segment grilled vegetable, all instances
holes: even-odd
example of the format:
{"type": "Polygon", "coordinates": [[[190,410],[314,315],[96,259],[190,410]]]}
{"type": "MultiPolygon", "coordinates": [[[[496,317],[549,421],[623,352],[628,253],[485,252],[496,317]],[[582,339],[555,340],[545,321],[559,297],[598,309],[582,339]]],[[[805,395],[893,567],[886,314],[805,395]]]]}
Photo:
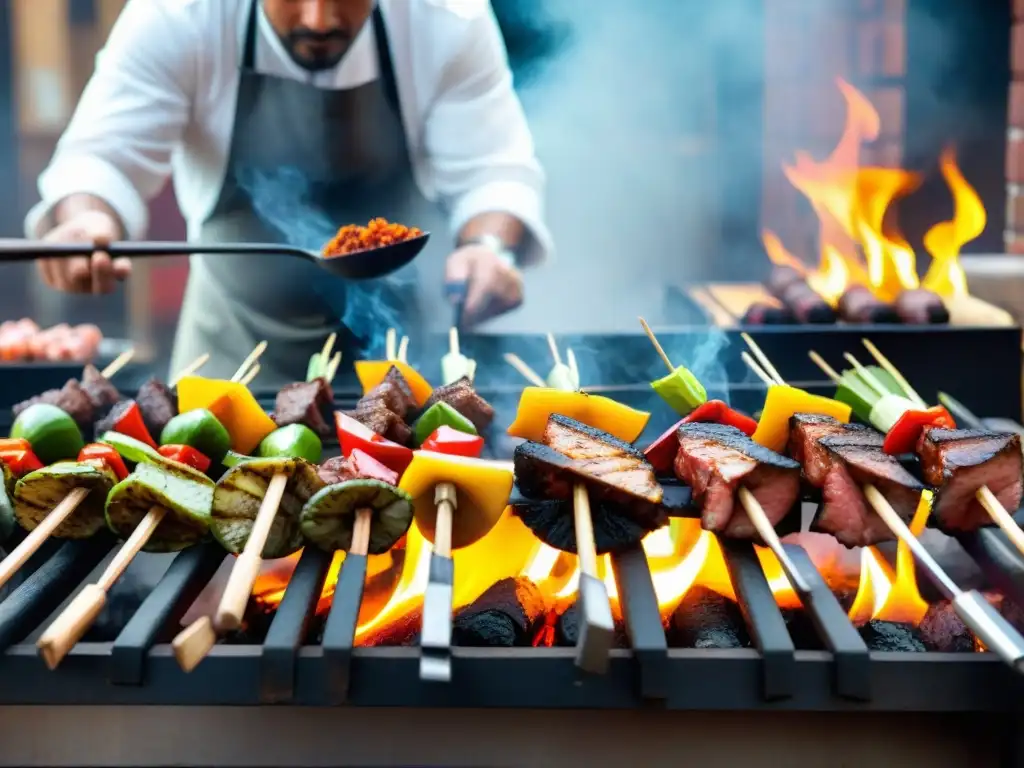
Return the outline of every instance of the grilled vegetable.
{"type": "Polygon", "coordinates": [[[257,449],[257,456],[264,458],[278,457],[283,458],[301,458],[313,463],[318,463],[322,456],[322,444],[318,436],[308,427],[302,424],[292,424],[276,430],[262,440],[257,449]]]}
{"type": "Polygon", "coordinates": [[[756,430],[751,437],[754,442],[776,452],[782,451],[788,440],[791,418],[797,414],[813,414],[830,416],[842,423],[849,423],[851,412],[850,406],[835,400],[808,393],[803,390],[784,385],[771,385],[768,389],[765,403],[756,430]]]}
{"type": "Polygon", "coordinates": [[[173,444],[166,444],[161,446],[158,450],[159,454],[164,457],[185,465],[204,473],[209,469],[212,463],[211,459],[206,456],[195,448],[189,445],[173,444]]]}
{"type": "Polygon", "coordinates": [[[513,472],[504,465],[484,460],[438,454],[426,451],[415,451],[411,462],[402,476],[399,487],[413,498],[417,526],[429,541],[433,541],[437,509],[435,501],[435,487],[440,483],[452,483],[457,489],[457,505],[453,516],[452,549],[458,549],[469,545],[486,535],[495,525],[506,507],[513,481],[513,472]]]}
{"type": "Polygon", "coordinates": [[[669,406],[682,416],[687,416],[692,411],[707,402],[707,392],[701,383],[689,370],[682,366],[677,366],[672,373],[651,383],[652,388],[669,406]]]}
{"type": "Polygon", "coordinates": [[[227,551],[237,554],[244,548],[269,483],[275,474],[282,473],[289,478],[283,497],[262,553],[262,558],[269,559],[288,556],[302,547],[302,536],[299,522],[303,505],[325,485],[318,475],[315,466],[300,458],[253,458],[237,465],[226,472],[217,484],[214,492],[211,527],[212,533],[227,551]]]}
{"type": "Polygon", "coordinates": [[[898,455],[914,451],[920,437],[925,430],[932,427],[937,427],[951,430],[956,428],[955,422],[946,408],[942,406],[935,406],[924,410],[912,409],[904,411],[897,420],[887,432],[883,446],[884,452],[893,455],[898,455]]]}
{"type": "Polygon", "coordinates": [[[356,361],[354,365],[357,376],[363,389],[363,395],[367,394],[383,381],[392,367],[396,368],[402,375],[409,387],[418,407],[422,407],[432,393],[432,387],[420,373],[406,363],[395,361],[356,361]]]}
{"type": "Polygon", "coordinates": [[[129,462],[137,464],[151,460],[159,455],[157,451],[145,443],[123,434],[115,432],[106,432],[99,438],[99,442],[112,446],[123,459],[129,462]]]}
{"type": "Polygon", "coordinates": [[[355,419],[340,412],[335,412],[335,418],[338,437],[343,456],[348,457],[355,450],[359,449],[394,471],[402,473],[413,459],[413,453],[411,449],[382,437],[355,419]]]}
{"type": "Polygon", "coordinates": [[[15,478],[23,476],[44,466],[32,450],[28,440],[21,438],[0,439],[0,460],[6,471],[12,474],[15,478]]]}
{"type": "Polygon", "coordinates": [[[422,450],[436,452],[449,455],[454,455],[477,458],[481,455],[484,445],[484,439],[478,435],[466,433],[447,426],[441,426],[432,433],[421,445],[422,450]]]}
{"type": "Polygon", "coordinates": [[[20,479],[14,487],[14,506],[16,521],[26,531],[32,530],[75,488],[88,488],[90,492],[77,508],[54,532],[54,536],[64,538],[88,538],[104,527],[104,507],[108,493],[118,480],[110,469],[101,469],[91,464],[72,462],[60,462],[31,473],[20,479]]]}
{"type": "MultiPolygon", "coordinates": [[[[837,389],[835,399],[850,406],[854,415],[864,423],[870,423],[871,411],[881,397],[868,383],[864,382],[856,370],[848,370],[843,372],[840,385],[837,389]]],[[[901,396],[905,394],[897,381],[886,371],[880,367],[874,366],[864,366],[869,375],[891,394],[901,396]]]]}
{"type": "Polygon", "coordinates": [[[373,513],[370,531],[368,554],[381,554],[388,551],[407,531],[413,519],[412,498],[405,492],[387,483],[370,479],[355,479],[321,489],[303,507],[301,518],[301,531],[307,540],[324,551],[348,550],[351,546],[357,509],[370,509],[373,513]]]}
{"type": "Polygon", "coordinates": [[[129,474],[123,460],[114,447],[103,443],[93,443],[85,446],[80,452],[77,461],[82,462],[98,462],[102,466],[109,468],[115,475],[119,481],[125,479],[129,474]]]}
{"type": "Polygon", "coordinates": [[[415,445],[419,446],[434,432],[440,427],[446,426],[467,434],[476,435],[477,431],[471,422],[446,402],[437,402],[424,412],[414,424],[413,429],[415,445]]]}
{"type": "Polygon", "coordinates": [[[552,368],[545,380],[546,385],[551,388],[566,391],[577,391],[580,387],[579,378],[568,365],[561,363],[556,363],[552,368]]]}
{"type": "Polygon", "coordinates": [[[640,436],[647,424],[650,414],[630,408],[606,397],[537,387],[526,387],[520,397],[516,418],[508,430],[508,435],[541,442],[550,415],[560,414],[598,429],[626,442],[633,442],[640,436]]]}
{"type": "Polygon", "coordinates": [[[140,407],[135,400],[127,400],[116,405],[108,421],[112,422],[112,431],[125,435],[154,449],[158,446],[146,426],[140,407]]]}
{"type": "Polygon", "coordinates": [[[276,429],[277,425],[262,408],[248,389],[240,383],[192,376],[183,378],[177,385],[180,413],[198,409],[208,409],[227,430],[231,437],[231,449],[246,455],[256,448],[260,441],[276,429]]]}
{"type": "Polygon", "coordinates": [[[43,464],[49,464],[63,460],[73,460],[85,444],[82,435],[72,417],[58,407],[43,403],[37,403],[24,410],[16,419],[11,430],[10,437],[28,439],[33,451],[43,464]]]}
{"type": "Polygon", "coordinates": [[[160,442],[164,445],[172,444],[190,446],[196,449],[214,462],[219,462],[231,447],[231,437],[228,431],[212,412],[204,408],[181,413],[170,420],[160,435],[160,442]]]}
{"type": "Polygon", "coordinates": [[[105,513],[107,525],[121,538],[127,539],[154,506],[162,507],[167,513],[143,549],[152,552],[175,552],[201,541],[208,533],[214,489],[213,482],[203,474],[175,462],[164,460],[159,463],[140,463],[131,475],[114,486],[107,497],[105,513]]]}
{"type": "Polygon", "coordinates": [[[443,356],[441,360],[442,378],[445,386],[449,385],[463,378],[473,379],[476,371],[476,361],[459,352],[449,352],[443,356]]]}
{"type": "Polygon", "coordinates": [[[242,462],[251,460],[255,457],[240,454],[233,451],[228,451],[225,455],[221,462],[223,466],[230,468],[236,466],[242,462]]]}

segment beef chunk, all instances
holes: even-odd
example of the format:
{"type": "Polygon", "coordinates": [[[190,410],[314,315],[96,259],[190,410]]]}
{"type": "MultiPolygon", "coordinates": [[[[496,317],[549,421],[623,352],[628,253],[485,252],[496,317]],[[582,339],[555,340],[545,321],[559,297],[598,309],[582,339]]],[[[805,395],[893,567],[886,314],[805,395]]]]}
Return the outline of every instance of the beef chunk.
{"type": "Polygon", "coordinates": [[[149,433],[157,439],[167,424],[178,412],[175,396],[165,383],[155,377],[150,377],[139,389],[136,398],[143,420],[149,433]]]}
{"type": "Polygon", "coordinates": [[[365,395],[360,401],[356,408],[369,407],[378,403],[382,405],[397,416],[400,420],[404,420],[412,409],[416,408],[416,402],[404,377],[396,367],[392,366],[382,382],[365,395]]]}
{"type": "Polygon", "coordinates": [[[716,424],[693,423],[681,425],[678,432],[680,445],[674,466],[676,476],[691,487],[694,499],[702,508],[702,527],[723,536],[758,540],[756,529],[737,498],[738,489],[742,485],[758,500],[772,525],[777,525],[793,508],[799,496],[800,464],[757,444],[737,428],[716,424]]]}
{"type": "Polygon", "coordinates": [[[791,418],[788,451],[789,456],[801,464],[805,478],[814,487],[822,487],[831,464],[832,459],[827,449],[819,443],[824,437],[842,441],[834,444],[874,446],[881,449],[885,437],[870,427],[854,424],[844,424],[829,416],[806,414],[797,414],[791,418]]]}
{"type": "Polygon", "coordinates": [[[328,459],[321,464],[318,468],[318,474],[320,478],[325,484],[330,485],[338,484],[346,481],[359,478],[354,468],[346,458],[338,456],[328,459]]]}
{"type": "Polygon", "coordinates": [[[117,403],[121,400],[121,395],[115,386],[93,365],[87,364],[84,369],[81,381],[81,386],[88,396],[93,404],[97,414],[104,414],[117,403]]]}
{"type": "Polygon", "coordinates": [[[483,432],[493,421],[495,414],[493,408],[474,390],[470,381],[466,376],[451,384],[435,389],[425,405],[425,409],[439,402],[445,402],[470,421],[479,432],[483,432]]]}
{"type": "Polygon", "coordinates": [[[346,414],[378,434],[394,442],[404,445],[408,445],[412,438],[413,433],[411,428],[394,412],[389,409],[380,401],[367,402],[361,401],[355,410],[346,414]]]}
{"type": "Polygon", "coordinates": [[[95,409],[93,402],[77,380],[70,378],[60,390],[50,390],[16,405],[12,409],[15,417],[32,405],[39,403],[44,403],[54,405],[60,408],[70,415],[80,428],[87,431],[91,428],[94,419],[95,409]]]}
{"type": "Polygon", "coordinates": [[[322,437],[330,436],[332,432],[331,426],[324,417],[324,411],[329,412],[333,405],[333,393],[327,381],[321,377],[309,382],[297,382],[286,386],[277,394],[273,417],[278,427],[293,424],[303,424],[322,437]]]}
{"type": "Polygon", "coordinates": [[[919,441],[917,451],[921,459],[922,473],[926,481],[938,489],[933,508],[933,516],[940,528],[949,533],[971,531],[990,523],[990,518],[974,495],[980,487],[987,486],[1010,513],[1019,510],[1022,498],[1022,473],[1024,469],[1019,435],[1011,433],[998,433],[979,430],[952,430],[935,428],[925,431],[919,441]]]}

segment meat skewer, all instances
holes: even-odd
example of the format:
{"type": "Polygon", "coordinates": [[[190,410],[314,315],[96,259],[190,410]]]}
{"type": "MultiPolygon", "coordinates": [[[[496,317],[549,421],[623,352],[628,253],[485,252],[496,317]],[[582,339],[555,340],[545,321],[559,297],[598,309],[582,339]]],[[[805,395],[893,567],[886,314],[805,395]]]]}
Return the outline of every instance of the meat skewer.
{"type": "Polygon", "coordinates": [[[663,348],[653,331],[643,317],[639,317],[640,324],[658,355],[669,371],[668,375],[652,382],[651,386],[660,397],[672,408],[684,417],[707,401],[707,395],[703,386],[690,371],[683,366],[674,365],[663,348]]]}
{"type": "Polygon", "coordinates": [[[449,352],[442,357],[441,364],[443,385],[448,385],[466,377],[471,383],[475,376],[476,368],[476,361],[469,358],[460,352],[460,346],[458,328],[452,326],[449,331],[449,352]]]}
{"type": "Polygon", "coordinates": [[[101,375],[107,379],[111,378],[128,364],[133,358],[135,354],[135,348],[133,347],[124,351],[101,371],[101,375]]]}
{"type": "Polygon", "coordinates": [[[259,363],[255,363],[239,381],[243,386],[249,387],[260,371],[261,367],[259,363]]]}

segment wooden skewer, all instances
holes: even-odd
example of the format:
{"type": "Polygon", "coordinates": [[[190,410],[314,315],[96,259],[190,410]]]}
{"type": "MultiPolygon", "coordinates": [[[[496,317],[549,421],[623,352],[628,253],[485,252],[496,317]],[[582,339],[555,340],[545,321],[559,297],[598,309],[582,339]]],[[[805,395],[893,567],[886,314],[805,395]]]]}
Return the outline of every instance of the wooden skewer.
{"type": "Polygon", "coordinates": [[[811,350],[808,354],[810,358],[829,378],[832,382],[838,386],[842,384],[841,375],[834,369],[815,351],[811,350]]]}
{"type": "Polygon", "coordinates": [[[801,596],[808,596],[811,592],[811,588],[787,553],[772,524],[758,501],[748,489],[742,486],[739,490],[739,500],[751,521],[769,549],[775,554],[794,590],[801,596]]]}
{"type": "Polygon", "coordinates": [[[206,656],[216,643],[217,637],[210,616],[202,616],[176,635],[171,644],[173,653],[181,669],[187,673],[192,671],[206,656]]]}
{"type": "Polygon", "coordinates": [[[583,483],[575,483],[573,491],[573,511],[577,553],[581,574],[597,578],[597,556],[589,494],[586,487],[583,483]]]}
{"type": "Polygon", "coordinates": [[[0,589],[4,586],[10,579],[42,545],[63,522],[71,515],[88,495],[90,489],[78,487],[72,490],[62,500],[0,563],[0,589]]]}
{"type": "MultiPolygon", "coordinates": [[[[450,649],[452,630],[452,585],[447,577],[440,580],[434,579],[435,564],[440,559],[450,560],[452,556],[452,536],[453,518],[457,502],[457,490],[455,484],[441,481],[434,486],[434,498],[436,513],[434,529],[433,552],[431,556],[431,574],[424,593],[423,610],[423,622],[421,634],[420,679],[444,682],[451,679],[450,649]]],[[[450,573],[454,563],[444,563],[446,567],[437,569],[439,573],[450,573]]]]}
{"type": "Polygon", "coordinates": [[[210,353],[204,353],[186,366],[175,376],[169,381],[169,387],[173,388],[184,378],[192,375],[199,371],[210,359],[210,353]]]}
{"type": "Polygon", "coordinates": [[[249,386],[259,373],[261,369],[261,364],[255,363],[242,378],[239,383],[240,383],[247,387],[249,386]]]}
{"type": "Polygon", "coordinates": [[[764,371],[747,351],[741,352],[741,358],[756,376],[761,379],[764,384],[770,387],[776,385],[777,382],[772,379],[766,371],[764,371]]]}
{"type": "Polygon", "coordinates": [[[320,355],[320,360],[322,365],[326,365],[326,363],[330,358],[331,353],[336,342],[337,334],[336,332],[332,332],[323,345],[320,355]]]}
{"type": "Polygon", "coordinates": [[[397,358],[397,334],[395,328],[388,328],[386,333],[385,342],[385,348],[386,360],[391,361],[395,361],[397,358]]]}
{"type": "Polygon", "coordinates": [[[778,383],[783,384],[784,379],[758,344],[747,332],[742,332],[741,337],[750,349],[757,360],[763,367],[766,372],[778,383]]]}
{"type": "Polygon", "coordinates": [[[249,536],[242,552],[237,558],[233,566],[215,617],[215,627],[222,632],[237,630],[241,625],[243,616],[262,563],[262,552],[268,538],[288,481],[287,474],[275,474],[268,485],[249,536]]]}
{"type": "Polygon", "coordinates": [[[675,367],[672,363],[653,331],[643,317],[638,317],[642,327],[655,349],[657,353],[664,363],[670,373],[675,371],[675,367]]]}
{"type": "Polygon", "coordinates": [[[454,356],[460,355],[460,350],[459,335],[457,327],[452,326],[449,331],[449,352],[454,356]]]}
{"type": "Polygon", "coordinates": [[[522,376],[535,386],[540,387],[547,387],[546,382],[531,368],[520,358],[516,355],[511,353],[506,353],[504,356],[505,361],[518,371],[522,376]]]}
{"type": "Polygon", "coordinates": [[[850,353],[844,353],[844,357],[855,369],[864,381],[880,396],[885,396],[891,394],[879,380],[850,353]]]}
{"type": "Polygon", "coordinates": [[[167,511],[164,507],[153,506],[111,561],[95,584],[87,585],[50,625],[37,642],[40,653],[49,669],[54,670],[67,654],[94,623],[105,605],[108,591],[121,576],[132,561],[154,534],[167,511]]]}
{"type": "Polygon", "coordinates": [[[268,342],[264,340],[259,343],[245,359],[231,378],[231,382],[239,382],[264,352],[268,346],[268,342]]]}
{"type": "Polygon", "coordinates": [[[408,336],[402,336],[398,349],[397,355],[398,361],[407,364],[408,362],[407,356],[409,340],[408,336]]]}
{"type": "Polygon", "coordinates": [[[105,378],[109,379],[115,375],[129,363],[135,355],[136,351],[134,347],[124,351],[101,371],[101,375],[105,378]]]}
{"type": "Polygon", "coordinates": [[[568,366],[572,372],[574,378],[579,384],[580,380],[580,375],[576,357],[572,349],[573,348],[567,348],[566,352],[567,362],[568,366]]]}
{"type": "Polygon", "coordinates": [[[336,375],[342,359],[342,351],[337,351],[327,366],[325,373],[325,377],[328,383],[332,383],[336,375]]]}
{"type": "Polygon", "coordinates": [[[372,520],[372,509],[368,508],[361,508],[356,511],[351,544],[349,551],[350,554],[367,556],[368,551],[372,520]]]}
{"type": "Polygon", "coordinates": [[[920,408],[925,409],[928,407],[926,403],[910,384],[909,382],[888,358],[882,354],[878,348],[868,339],[864,338],[862,342],[865,347],[882,369],[883,368],[894,379],[909,399],[915,402],[920,408]]]}
{"type": "Polygon", "coordinates": [[[614,633],[614,625],[607,591],[597,572],[598,563],[589,495],[584,483],[576,483],[573,488],[573,520],[580,574],[578,598],[582,609],[580,618],[581,622],[577,643],[576,665],[589,672],[602,673],[606,670],[614,633]]]}
{"type": "Polygon", "coordinates": [[[555,365],[562,365],[562,359],[554,336],[551,332],[547,332],[547,340],[555,365]]]}

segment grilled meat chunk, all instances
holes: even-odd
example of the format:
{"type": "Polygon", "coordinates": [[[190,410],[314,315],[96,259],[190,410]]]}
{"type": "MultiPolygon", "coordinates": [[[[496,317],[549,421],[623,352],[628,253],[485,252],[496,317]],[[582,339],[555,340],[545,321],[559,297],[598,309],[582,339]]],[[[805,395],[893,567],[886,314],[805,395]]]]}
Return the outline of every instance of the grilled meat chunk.
{"type": "Polygon", "coordinates": [[[479,432],[483,432],[492,423],[495,414],[493,408],[474,390],[470,381],[466,376],[450,384],[437,388],[425,404],[424,410],[439,402],[445,402],[470,421],[479,432]]]}
{"type": "Polygon", "coordinates": [[[359,478],[352,464],[344,457],[339,456],[328,459],[318,466],[317,473],[319,477],[325,485],[333,485],[359,478]]]}
{"type": "Polygon", "coordinates": [[[974,496],[980,487],[987,486],[1008,511],[1015,512],[1022,502],[1024,462],[1019,435],[966,429],[953,430],[936,428],[924,431],[917,448],[925,481],[938,489],[934,502],[933,514],[939,527],[949,533],[971,531],[990,522],[989,516],[974,496]]]}
{"type": "Polygon", "coordinates": [[[400,416],[386,407],[380,400],[367,402],[365,400],[360,402],[355,410],[346,414],[378,434],[394,442],[404,445],[408,445],[412,438],[413,432],[400,416]]]}
{"type": "Polygon", "coordinates": [[[902,520],[909,523],[916,509],[924,486],[900,464],[896,458],[886,454],[876,445],[851,442],[844,434],[820,439],[827,467],[816,467],[815,476],[821,478],[822,503],[811,527],[812,531],[830,534],[847,547],[867,546],[894,539],[887,525],[868,504],[861,489],[866,484],[873,484],[887,500],[902,520]]]}
{"type": "Polygon", "coordinates": [[[93,365],[87,364],[84,369],[81,381],[81,387],[89,397],[94,406],[97,415],[105,414],[111,408],[120,401],[122,396],[114,385],[93,365]]]}
{"type": "Polygon", "coordinates": [[[398,474],[378,463],[356,449],[349,457],[332,457],[321,464],[317,469],[317,474],[326,485],[334,485],[357,479],[373,479],[393,485],[397,485],[399,479],[398,474]]]}
{"type": "Polygon", "coordinates": [[[279,427],[294,424],[303,424],[322,437],[331,436],[332,428],[323,414],[333,408],[333,393],[327,381],[321,377],[309,382],[298,382],[287,385],[277,393],[273,417],[275,422],[279,427]]]}
{"type": "Polygon", "coordinates": [[[92,400],[76,379],[69,379],[61,389],[49,390],[14,406],[12,410],[15,417],[32,405],[38,403],[44,403],[54,405],[67,412],[81,429],[87,430],[91,428],[96,410],[92,400]]]}
{"type": "Polygon", "coordinates": [[[416,402],[409,386],[404,377],[396,367],[392,366],[389,370],[383,381],[367,393],[358,403],[357,409],[379,403],[398,416],[399,420],[404,420],[412,409],[416,407],[416,402]]]}
{"type": "Polygon", "coordinates": [[[871,427],[855,424],[844,424],[829,416],[810,414],[796,414],[790,420],[790,433],[788,449],[789,456],[801,464],[805,478],[814,487],[821,488],[832,462],[829,451],[819,443],[824,438],[833,439],[833,444],[856,445],[871,446],[881,448],[885,437],[871,427]]]}
{"type": "Polygon", "coordinates": [[[165,383],[156,377],[150,377],[139,389],[136,398],[144,423],[151,435],[159,436],[169,421],[178,414],[178,410],[175,396],[165,383]]]}
{"type": "Polygon", "coordinates": [[[800,464],[756,444],[740,430],[730,426],[706,423],[681,424],[678,433],[680,446],[674,465],[675,476],[691,487],[694,499],[702,508],[702,528],[724,536],[746,539],[758,539],[756,529],[737,498],[737,490],[742,485],[758,500],[773,526],[778,524],[793,508],[799,496],[800,464]]]}

